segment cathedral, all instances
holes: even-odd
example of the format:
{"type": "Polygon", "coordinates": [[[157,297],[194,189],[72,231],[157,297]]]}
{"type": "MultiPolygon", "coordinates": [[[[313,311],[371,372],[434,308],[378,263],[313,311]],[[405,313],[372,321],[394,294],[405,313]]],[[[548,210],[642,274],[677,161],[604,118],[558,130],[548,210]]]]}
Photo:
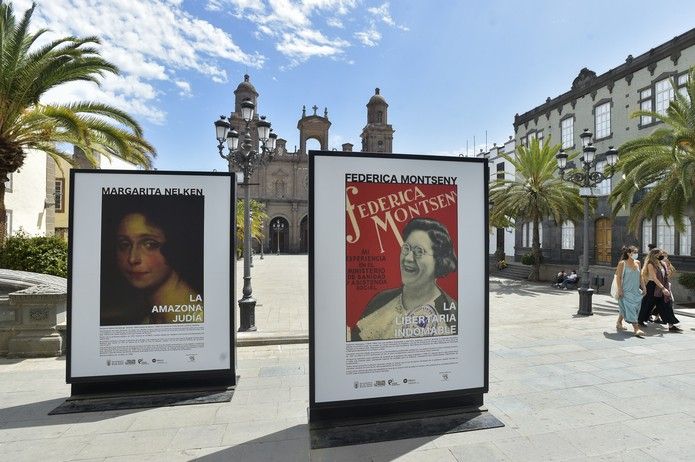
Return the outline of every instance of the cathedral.
{"type": "MultiPolygon", "coordinates": [[[[329,150],[329,131],[331,124],[326,107],[321,115],[317,112],[319,108],[315,104],[308,115],[306,107],[302,108],[301,118],[296,122],[299,133],[299,148],[290,153],[287,149],[287,141],[281,138],[277,139],[275,156],[270,163],[257,169],[251,177],[251,198],[264,204],[269,218],[264,225],[263,253],[302,253],[308,251],[308,156],[306,146],[308,140],[317,140],[321,150],[329,150]]],[[[380,92],[380,88],[376,88],[375,93],[367,103],[367,123],[361,132],[362,146],[361,152],[382,153],[391,153],[394,129],[388,123],[388,104],[380,92]]],[[[258,93],[250,81],[250,76],[246,75],[235,91],[235,109],[230,119],[231,126],[241,133],[245,123],[241,116],[241,103],[248,99],[257,107],[251,125],[254,146],[259,147],[255,124],[258,120],[258,93]]],[[[353,145],[345,142],[342,146],[342,151],[349,152],[353,151],[353,145]]],[[[254,241],[253,245],[256,252],[260,251],[260,243],[254,241]]]]}

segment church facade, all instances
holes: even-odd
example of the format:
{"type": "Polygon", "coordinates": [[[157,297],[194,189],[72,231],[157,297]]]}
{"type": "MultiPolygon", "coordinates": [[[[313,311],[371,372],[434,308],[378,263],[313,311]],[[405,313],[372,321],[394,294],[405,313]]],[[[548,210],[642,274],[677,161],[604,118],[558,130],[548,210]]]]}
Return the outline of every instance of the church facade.
{"type": "MultiPolygon", "coordinates": [[[[329,132],[331,125],[326,107],[320,114],[315,104],[308,114],[305,106],[297,123],[299,134],[299,148],[291,152],[287,150],[287,141],[281,137],[277,139],[276,153],[272,161],[253,172],[251,179],[251,198],[264,204],[269,218],[264,224],[264,238],[262,243],[254,241],[253,246],[256,252],[260,252],[262,244],[264,253],[302,253],[308,251],[308,185],[309,171],[307,141],[316,140],[319,144],[321,150],[329,150],[329,132]]],[[[367,123],[361,132],[362,152],[392,153],[392,146],[394,129],[388,123],[388,104],[377,88],[367,104],[367,123]]],[[[254,122],[258,120],[258,93],[250,81],[250,76],[246,75],[235,91],[235,111],[231,116],[231,125],[240,133],[244,123],[241,117],[241,102],[249,98],[256,106],[256,114],[251,124],[254,146],[259,146],[254,122]]],[[[351,152],[354,145],[345,142],[342,146],[342,151],[351,152]]]]}

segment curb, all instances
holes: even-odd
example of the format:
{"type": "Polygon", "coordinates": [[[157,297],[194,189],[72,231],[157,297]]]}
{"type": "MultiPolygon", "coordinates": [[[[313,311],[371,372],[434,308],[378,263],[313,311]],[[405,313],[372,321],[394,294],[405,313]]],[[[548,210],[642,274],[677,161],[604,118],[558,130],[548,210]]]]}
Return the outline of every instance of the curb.
{"type": "Polygon", "coordinates": [[[309,343],[308,333],[267,332],[260,332],[242,332],[236,334],[236,346],[241,347],[251,346],[274,345],[299,344],[304,344],[309,343]]]}

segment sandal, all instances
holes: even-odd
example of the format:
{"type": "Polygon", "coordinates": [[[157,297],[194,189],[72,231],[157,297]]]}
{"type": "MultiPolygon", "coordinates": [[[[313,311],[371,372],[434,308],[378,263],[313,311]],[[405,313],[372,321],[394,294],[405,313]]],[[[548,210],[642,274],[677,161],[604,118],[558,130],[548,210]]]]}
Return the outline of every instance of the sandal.
{"type": "Polygon", "coordinates": [[[616,330],[619,331],[624,331],[628,329],[621,323],[617,323],[616,326],[616,330]]]}
{"type": "Polygon", "coordinates": [[[638,331],[634,333],[634,336],[638,338],[644,338],[644,332],[640,330],[638,330],[638,331]]]}

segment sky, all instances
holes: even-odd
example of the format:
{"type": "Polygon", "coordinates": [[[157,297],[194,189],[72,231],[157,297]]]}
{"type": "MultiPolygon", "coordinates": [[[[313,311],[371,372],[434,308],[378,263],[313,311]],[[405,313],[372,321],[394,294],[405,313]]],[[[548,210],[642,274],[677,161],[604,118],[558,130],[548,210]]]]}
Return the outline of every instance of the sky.
{"type": "MultiPolygon", "coordinates": [[[[366,123],[366,104],[377,86],[389,104],[388,121],[395,129],[393,152],[413,154],[460,155],[504,143],[513,132],[514,113],[523,113],[566,91],[581,68],[587,67],[600,74],[621,64],[629,54],[636,56],[695,27],[695,1],[587,0],[579,4],[566,0],[539,1],[487,0],[154,0],[38,0],[32,27],[49,27],[52,36],[99,36],[101,54],[120,68],[119,76],[107,75],[99,86],[83,83],[61,87],[48,93],[43,101],[62,102],[88,99],[108,103],[128,111],[143,125],[146,137],[157,149],[155,167],[161,170],[224,171],[227,163],[218,156],[213,121],[233,111],[234,91],[246,72],[259,93],[258,112],[267,116],[279,137],[287,140],[288,151],[299,145],[298,121],[303,106],[326,108],[332,125],[329,134],[330,150],[348,142],[361,149],[360,134],[366,123]]],[[[30,0],[13,0],[18,16],[31,5],[30,0]]],[[[308,149],[318,149],[318,142],[311,142],[308,149]]]]}

